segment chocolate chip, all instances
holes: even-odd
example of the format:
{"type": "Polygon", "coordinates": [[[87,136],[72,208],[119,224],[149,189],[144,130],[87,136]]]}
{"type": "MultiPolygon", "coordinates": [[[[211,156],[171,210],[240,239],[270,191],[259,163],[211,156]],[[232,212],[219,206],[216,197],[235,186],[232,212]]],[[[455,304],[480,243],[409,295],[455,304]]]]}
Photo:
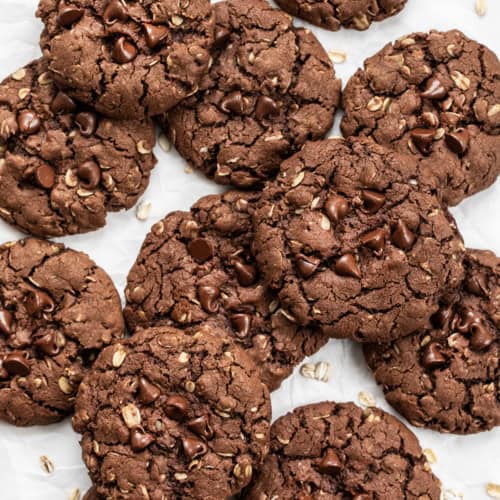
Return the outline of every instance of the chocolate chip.
{"type": "Polygon", "coordinates": [[[463,129],[457,129],[456,131],[445,134],[445,140],[446,144],[451,151],[458,155],[463,155],[467,151],[469,143],[469,134],[467,130],[462,128],[463,129]]]}
{"type": "Polygon", "coordinates": [[[193,258],[200,263],[204,262],[209,259],[213,256],[213,250],[211,244],[205,239],[201,238],[197,238],[189,242],[187,246],[188,251],[193,258]]]}
{"type": "Polygon", "coordinates": [[[53,312],[55,308],[55,304],[51,297],[46,293],[40,290],[33,290],[29,292],[27,297],[25,301],[25,306],[28,313],[32,316],[36,316],[43,312],[53,312]]]}
{"type": "Polygon", "coordinates": [[[425,83],[424,90],[420,93],[421,97],[433,100],[436,99],[441,99],[443,98],[448,94],[445,88],[441,82],[437,77],[430,77],[425,83]]]}
{"type": "Polygon", "coordinates": [[[183,450],[185,455],[188,459],[190,461],[207,453],[208,449],[206,444],[202,440],[197,437],[193,436],[186,436],[182,438],[182,442],[183,450]]]}
{"type": "Polygon", "coordinates": [[[72,5],[66,5],[60,8],[57,18],[58,24],[62,27],[67,27],[71,25],[80,19],[83,15],[83,9],[77,7],[72,5]]]}
{"type": "Polygon", "coordinates": [[[57,338],[55,332],[50,332],[34,341],[34,345],[44,354],[51,356],[55,356],[60,352],[60,348],[57,344],[57,338]]]}
{"type": "Polygon", "coordinates": [[[3,368],[7,371],[9,375],[13,376],[17,375],[22,376],[27,376],[30,372],[30,366],[25,353],[18,351],[14,351],[5,357],[2,364],[3,368]]]}
{"type": "Polygon", "coordinates": [[[320,260],[316,258],[303,255],[299,255],[297,258],[297,268],[300,275],[304,278],[308,278],[312,276],[315,272],[319,266],[320,260]]]}
{"type": "Polygon", "coordinates": [[[168,398],[165,404],[165,412],[168,417],[175,420],[184,420],[187,415],[189,407],[189,402],[184,397],[177,395],[173,395],[168,398]]]}
{"type": "Polygon", "coordinates": [[[129,17],[126,8],[120,0],[111,0],[104,11],[104,20],[106,24],[111,25],[119,21],[125,22],[129,17]]]}
{"type": "Polygon", "coordinates": [[[441,307],[436,313],[432,315],[431,319],[431,323],[433,327],[437,329],[441,329],[445,327],[451,319],[452,315],[452,307],[441,307]]]}
{"type": "Polygon", "coordinates": [[[65,114],[66,113],[70,113],[75,111],[77,107],[75,101],[65,93],[60,90],[56,95],[51,104],[51,110],[57,114],[61,113],[65,114]]]}
{"type": "Polygon", "coordinates": [[[35,170],[34,177],[36,184],[40,187],[44,189],[50,189],[54,186],[56,177],[54,169],[50,165],[42,164],[35,170]]]}
{"type": "Polygon", "coordinates": [[[229,37],[230,33],[228,29],[222,26],[217,26],[215,30],[215,36],[214,43],[215,47],[220,48],[229,37]]]}
{"type": "Polygon", "coordinates": [[[457,316],[454,321],[452,327],[457,330],[461,333],[472,333],[472,329],[473,325],[480,324],[482,321],[482,316],[476,312],[472,310],[468,309],[464,309],[459,317],[457,316]]]}
{"type": "Polygon", "coordinates": [[[318,465],[318,471],[324,474],[337,475],[342,469],[342,464],[340,459],[337,454],[333,449],[329,448],[321,460],[318,465]]]}
{"type": "Polygon", "coordinates": [[[358,265],[355,258],[352,254],[345,254],[338,259],[335,264],[335,271],[338,275],[357,278],[361,278],[361,273],[358,265]]]}
{"type": "Polygon", "coordinates": [[[465,287],[469,292],[479,296],[484,296],[488,294],[488,287],[486,278],[485,274],[474,274],[473,276],[469,276],[465,281],[465,287]]]}
{"type": "Polygon", "coordinates": [[[426,154],[430,153],[432,143],[433,143],[436,130],[434,129],[416,128],[411,131],[410,135],[415,145],[421,153],[426,154]]]}
{"type": "Polygon", "coordinates": [[[221,101],[220,106],[222,110],[226,113],[243,114],[246,107],[247,101],[242,95],[240,91],[234,91],[229,94],[221,101]]]}
{"type": "Polygon", "coordinates": [[[0,308],[0,332],[7,336],[11,334],[12,331],[13,317],[12,313],[6,309],[0,308]]]}
{"type": "Polygon", "coordinates": [[[145,33],[146,42],[147,46],[151,49],[155,48],[160,42],[166,38],[169,32],[168,28],[163,25],[155,25],[146,23],[143,26],[145,33]]]}
{"type": "Polygon", "coordinates": [[[324,210],[329,219],[334,223],[338,223],[342,218],[346,216],[349,211],[349,204],[346,198],[338,195],[331,195],[326,201],[324,205],[324,210]]]}
{"type": "Polygon", "coordinates": [[[408,228],[404,221],[398,220],[396,227],[392,234],[392,240],[395,245],[401,249],[408,250],[413,244],[416,238],[414,233],[408,228]]]}
{"type": "Polygon", "coordinates": [[[214,434],[212,429],[209,424],[209,420],[207,415],[204,415],[191,420],[186,424],[188,429],[189,429],[196,434],[203,438],[208,439],[212,438],[214,434]]]}
{"type": "Polygon", "coordinates": [[[216,313],[218,309],[218,305],[215,300],[219,297],[220,292],[219,288],[210,286],[198,286],[197,292],[198,298],[204,310],[209,313],[216,313]]]}
{"type": "Polygon", "coordinates": [[[130,62],[135,59],[137,53],[137,49],[133,43],[128,41],[126,37],[122,36],[115,42],[112,53],[114,60],[120,64],[125,64],[130,62]]]}
{"type": "Polygon", "coordinates": [[[369,232],[361,236],[360,240],[363,245],[374,250],[375,253],[381,253],[385,245],[385,233],[383,229],[379,228],[369,232]]]}
{"type": "Polygon", "coordinates": [[[81,181],[80,184],[82,188],[89,190],[95,189],[99,185],[101,178],[101,171],[99,165],[92,161],[87,161],[79,166],[77,170],[77,175],[81,181]]]}
{"type": "Polygon", "coordinates": [[[77,114],[75,118],[75,122],[79,128],[81,134],[85,137],[89,137],[93,135],[97,129],[97,118],[95,114],[91,112],[82,112],[77,114]]]}
{"type": "Polygon", "coordinates": [[[363,210],[367,213],[372,214],[376,213],[385,203],[385,195],[381,193],[371,190],[363,190],[362,193],[363,206],[363,210]]]}
{"type": "Polygon", "coordinates": [[[250,286],[254,284],[256,280],[256,270],[254,266],[247,264],[240,260],[233,260],[233,267],[234,267],[237,279],[240,285],[245,286],[250,286]]]}
{"type": "Polygon", "coordinates": [[[251,317],[247,314],[239,313],[231,316],[230,320],[232,326],[236,333],[237,337],[243,338],[247,336],[250,330],[251,324],[251,317]]]}
{"type": "Polygon", "coordinates": [[[494,342],[495,338],[495,334],[485,325],[481,322],[473,325],[471,329],[472,331],[472,336],[470,340],[470,344],[472,348],[477,351],[485,350],[494,342]]]}
{"type": "Polygon", "coordinates": [[[150,382],[142,376],[139,380],[139,392],[138,397],[140,402],[144,404],[149,404],[155,401],[159,397],[161,392],[159,388],[155,385],[150,382]]]}
{"type": "Polygon", "coordinates": [[[441,351],[441,345],[437,342],[430,342],[424,346],[422,357],[422,363],[425,368],[434,369],[442,366],[446,363],[446,359],[441,351]]]}
{"type": "Polygon", "coordinates": [[[41,122],[37,114],[29,110],[25,110],[18,114],[18,124],[20,132],[24,134],[29,135],[35,134],[39,131],[41,126],[41,122]]]}
{"type": "Polygon", "coordinates": [[[257,101],[255,112],[255,116],[259,121],[271,116],[278,114],[279,110],[278,106],[274,100],[266,96],[260,96],[257,101]]]}
{"type": "Polygon", "coordinates": [[[149,434],[143,432],[138,428],[134,428],[131,432],[130,443],[131,441],[131,448],[134,452],[138,452],[142,451],[148,447],[148,446],[154,442],[154,437],[149,434]]]}

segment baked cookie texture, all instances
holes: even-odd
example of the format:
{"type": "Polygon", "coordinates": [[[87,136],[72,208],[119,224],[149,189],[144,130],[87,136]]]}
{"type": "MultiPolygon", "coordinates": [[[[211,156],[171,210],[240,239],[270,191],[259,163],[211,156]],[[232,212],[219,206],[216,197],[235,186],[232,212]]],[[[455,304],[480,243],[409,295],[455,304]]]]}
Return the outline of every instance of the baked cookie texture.
{"type": "Polygon", "coordinates": [[[280,384],[304,358],[320,349],[329,338],[320,332],[293,323],[269,289],[263,282],[251,251],[254,233],[250,214],[261,193],[230,191],[222,195],[210,195],[199,200],[189,212],[173,212],[152,227],[129,274],[125,295],[127,299],[124,315],[131,331],[140,326],[172,325],[183,328],[207,321],[217,321],[256,363],[262,380],[272,390],[276,389],[280,384]]]}
{"type": "Polygon", "coordinates": [[[359,30],[367,30],[374,21],[381,21],[400,12],[406,4],[406,0],[359,0],[355,1],[349,0],[278,0],[277,3],[283,10],[293,15],[308,21],[313,24],[332,31],[337,31],[342,27],[359,30]]]}
{"type": "Polygon", "coordinates": [[[268,453],[271,410],[268,390],[259,378],[255,366],[243,351],[222,331],[211,325],[204,325],[188,333],[169,327],[160,327],[138,331],[134,336],[103,351],[94,364],[93,370],[84,380],[79,390],[73,422],[76,431],[82,433],[83,457],[95,486],[95,492],[104,498],[148,498],[156,500],[164,498],[223,499],[237,493],[248,484],[268,453]]]}
{"type": "Polygon", "coordinates": [[[209,0],[184,0],[177,2],[166,0],[151,1],[95,0],[74,0],[70,3],[57,0],[40,0],[37,14],[45,25],[40,42],[43,53],[49,62],[49,68],[57,84],[73,97],[92,106],[102,114],[117,118],[138,118],[162,113],[197,90],[200,79],[210,65],[210,49],[213,42],[214,23],[209,0]]]}
{"type": "Polygon", "coordinates": [[[154,126],[150,120],[119,121],[105,118],[77,102],[56,87],[43,60],[39,59],[13,73],[0,84],[0,182],[2,189],[0,200],[0,217],[24,231],[43,238],[93,231],[105,225],[107,212],[131,208],[149,184],[150,173],[157,161],[151,151],[155,143],[154,126]]]}
{"type": "Polygon", "coordinates": [[[300,407],[280,418],[273,425],[271,431],[271,450],[259,474],[243,496],[244,500],[261,500],[275,497],[286,500],[346,499],[361,500],[410,500],[425,499],[436,500],[440,498],[440,482],[431,472],[416,436],[397,419],[381,410],[374,408],[363,410],[352,403],[323,402],[300,407]]]}
{"type": "Polygon", "coordinates": [[[73,411],[76,394],[80,382],[101,349],[124,336],[124,324],[119,296],[109,276],[85,254],[48,241],[30,238],[0,246],[0,419],[18,426],[39,425],[49,424],[61,420],[73,411]]]}
{"type": "Polygon", "coordinates": [[[399,340],[390,345],[365,345],[365,357],[378,383],[382,385],[388,402],[415,426],[432,428],[436,431],[469,434],[488,430],[500,424],[500,396],[498,384],[500,377],[500,259],[491,252],[480,250],[468,250],[465,257],[466,277],[459,291],[440,305],[440,309],[432,318],[432,328],[423,330],[414,335],[399,340]]]}
{"type": "Polygon", "coordinates": [[[259,185],[276,174],[280,162],[299,148],[306,140],[323,138],[332,126],[334,114],[340,99],[341,82],[336,77],[331,61],[319,42],[309,30],[294,27],[291,17],[262,0],[231,0],[215,4],[216,38],[212,65],[208,73],[202,80],[199,91],[168,112],[160,122],[181,155],[192,165],[217,182],[247,189],[259,185]]]}
{"type": "Polygon", "coordinates": [[[352,138],[348,140],[334,139],[308,143],[295,155],[283,163],[277,179],[267,184],[253,216],[255,231],[254,254],[265,281],[277,294],[283,307],[297,323],[321,328],[323,332],[333,337],[348,338],[361,342],[387,342],[428,326],[432,315],[437,311],[439,299],[457,288],[463,276],[462,260],[464,251],[463,242],[451,216],[432,193],[421,191],[415,183],[419,163],[414,158],[386,149],[367,139],[352,138]]]}
{"type": "Polygon", "coordinates": [[[422,163],[420,183],[434,176],[441,187],[443,200],[450,205],[456,205],[463,199],[485,189],[495,181],[500,171],[500,63],[496,55],[485,46],[468,38],[459,31],[438,32],[433,30],[428,33],[413,33],[385,46],[381,51],[366,60],[363,69],[359,69],[348,82],[343,94],[343,106],[345,113],[341,126],[344,136],[356,135],[369,136],[379,143],[415,156],[422,163]]]}

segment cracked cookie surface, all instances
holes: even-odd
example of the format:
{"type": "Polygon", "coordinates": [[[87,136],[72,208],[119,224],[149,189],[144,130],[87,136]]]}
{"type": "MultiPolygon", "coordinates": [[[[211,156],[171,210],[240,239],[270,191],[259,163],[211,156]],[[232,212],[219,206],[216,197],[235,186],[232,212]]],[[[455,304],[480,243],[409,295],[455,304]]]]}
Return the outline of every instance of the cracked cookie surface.
{"type": "Polygon", "coordinates": [[[253,215],[255,230],[254,254],[267,284],[276,291],[283,307],[300,324],[318,326],[331,337],[348,338],[362,342],[387,342],[429,325],[430,316],[436,311],[439,298],[458,287],[463,275],[462,262],[464,247],[451,215],[444,209],[436,196],[419,190],[414,183],[419,164],[413,158],[384,148],[370,140],[354,138],[350,140],[334,139],[307,143],[299,153],[282,163],[280,172],[275,181],[268,183],[253,215]]]}
{"type": "Polygon", "coordinates": [[[189,332],[167,327],[157,327],[136,332],[132,337],[103,351],[95,362],[93,369],[80,385],[73,422],[76,431],[82,433],[83,457],[95,486],[96,493],[104,498],[197,499],[223,499],[235,494],[248,484],[255,470],[259,468],[268,452],[271,409],[268,390],[260,380],[254,363],[224,332],[213,325],[203,325],[189,332]]]}
{"type": "Polygon", "coordinates": [[[109,276],[92,261],[86,254],[68,249],[61,244],[31,238],[0,246],[0,419],[19,426],[50,424],[60,420],[72,412],[79,383],[101,349],[124,335],[124,326],[119,296],[109,276]]]}
{"type": "Polygon", "coordinates": [[[166,111],[196,90],[200,79],[209,67],[214,24],[209,0],[184,0],[176,2],[168,0],[148,1],[98,0],[41,0],[36,14],[46,24],[40,43],[43,52],[49,61],[49,68],[59,86],[79,100],[92,105],[104,115],[119,118],[136,118],[158,114],[166,111]]]}
{"type": "Polygon", "coordinates": [[[259,193],[231,191],[224,194],[204,197],[194,205],[191,212],[174,212],[153,226],[144,243],[135,264],[129,273],[126,291],[127,305],[123,313],[131,330],[139,326],[170,325],[184,327],[210,320],[218,321],[234,339],[254,360],[266,385],[272,390],[276,389],[298,363],[321,348],[328,340],[326,334],[293,324],[280,308],[279,303],[259,276],[251,250],[254,235],[250,213],[259,193]]]}
{"type": "Polygon", "coordinates": [[[389,345],[365,345],[365,357],[378,383],[382,385],[388,402],[415,426],[431,428],[443,432],[469,434],[488,430],[500,424],[500,395],[498,385],[500,377],[500,260],[491,251],[467,250],[464,262],[467,274],[459,292],[441,304],[440,310],[433,316],[433,328],[425,330],[389,345]]]}
{"type": "Polygon", "coordinates": [[[381,410],[374,408],[363,410],[352,403],[323,402],[297,408],[292,412],[278,419],[271,428],[271,450],[259,474],[243,496],[244,500],[259,500],[277,498],[289,500],[343,499],[362,500],[414,500],[421,499],[438,500],[440,496],[440,483],[430,470],[416,436],[397,419],[381,410]]]}
{"type": "Polygon", "coordinates": [[[336,79],[332,64],[318,41],[310,31],[294,27],[288,15],[260,0],[236,0],[215,3],[216,33],[214,60],[209,72],[200,83],[200,91],[167,113],[161,123],[182,156],[192,165],[220,184],[231,184],[239,188],[250,188],[275,175],[280,162],[299,148],[306,140],[322,138],[332,126],[334,114],[340,98],[340,80],[336,79]]]}
{"type": "Polygon", "coordinates": [[[379,143],[413,155],[421,161],[422,181],[435,176],[441,187],[444,201],[451,206],[493,184],[500,171],[500,63],[496,55],[486,47],[468,38],[457,30],[447,32],[413,33],[387,45],[364,63],[364,69],[359,69],[349,81],[343,93],[343,105],[345,113],[341,126],[344,136],[355,135],[370,136],[379,143]]]}
{"type": "Polygon", "coordinates": [[[400,12],[404,7],[407,0],[359,0],[354,2],[351,0],[277,0],[277,4],[285,11],[295,16],[299,17],[325,29],[336,31],[342,26],[349,28],[360,30],[367,30],[373,21],[381,21],[400,12]]]}
{"type": "Polygon", "coordinates": [[[86,107],[79,104],[63,92],[58,90],[47,71],[46,63],[40,59],[15,72],[0,84],[0,182],[2,189],[0,200],[0,217],[24,231],[38,236],[49,237],[92,231],[105,225],[106,213],[132,207],[148,185],[150,173],[156,162],[152,151],[155,141],[154,127],[150,120],[118,121],[105,118],[86,107]]]}

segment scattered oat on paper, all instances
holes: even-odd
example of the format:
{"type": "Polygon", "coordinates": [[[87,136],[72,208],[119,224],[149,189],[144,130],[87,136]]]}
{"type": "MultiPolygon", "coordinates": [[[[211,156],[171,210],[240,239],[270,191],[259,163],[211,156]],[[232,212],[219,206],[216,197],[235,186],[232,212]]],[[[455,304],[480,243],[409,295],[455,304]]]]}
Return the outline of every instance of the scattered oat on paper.
{"type": "Polygon", "coordinates": [[[171,148],[171,146],[170,142],[164,133],[160,134],[158,141],[160,148],[165,152],[169,152],[171,148]]]}
{"type": "Polygon", "coordinates": [[[499,499],[500,499],[500,484],[492,483],[488,483],[486,487],[487,494],[492,498],[499,499]]]}
{"type": "Polygon", "coordinates": [[[47,456],[43,455],[41,456],[40,457],[40,461],[42,468],[47,474],[51,474],[54,470],[54,466],[52,462],[47,456]]]}
{"type": "Polygon", "coordinates": [[[475,10],[478,15],[482,17],[483,16],[486,14],[487,8],[487,0],[476,0],[475,3],[475,10]]]}
{"type": "Polygon", "coordinates": [[[330,50],[328,53],[330,60],[335,64],[341,64],[345,62],[347,57],[346,52],[342,50],[330,50]]]}
{"type": "Polygon", "coordinates": [[[366,407],[372,407],[376,406],[376,402],[374,396],[371,394],[365,391],[360,391],[358,397],[358,401],[359,399],[360,404],[366,407]]]}
{"type": "Polygon", "coordinates": [[[301,366],[300,370],[300,374],[305,378],[316,380],[324,382],[329,382],[330,376],[331,366],[329,362],[319,362],[315,364],[313,363],[305,363],[301,366]]]}
{"type": "Polygon", "coordinates": [[[148,201],[144,201],[139,204],[136,209],[136,218],[141,221],[143,221],[147,220],[150,214],[152,203],[148,201]]]}

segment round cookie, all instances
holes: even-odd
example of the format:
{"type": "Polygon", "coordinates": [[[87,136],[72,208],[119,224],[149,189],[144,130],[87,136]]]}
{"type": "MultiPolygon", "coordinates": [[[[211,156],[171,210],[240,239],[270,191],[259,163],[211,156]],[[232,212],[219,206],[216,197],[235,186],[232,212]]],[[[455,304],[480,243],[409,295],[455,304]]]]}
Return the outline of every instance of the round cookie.
{"type": "Polygon", "coordinates": [[[119,118],[139,118],[164,112],[195,91],[202,76],[207,71],[211,60],[209,51],[213,41],[214,22],[209,0],[194,0],[174,2],[167,0],[146,1],[100,0],[41,0],[36,14],[45,24],[40,43],[44,56],[49,60],[49,68],[58,85],[77,99],[93,106],[104,115],[119,118]]]}
{"type": "Polygon", "coordinates": [[[465,257],[466,277],[460,290],[456,295],[441,304],[441,308],[433,317],[433,328],[424,330],[389,345],[365,345],[365,357],[374,374],[377,381],[383,387],[387,401],[413,425],[458,434],[469,434],[488,430],[500,424],[500,394],[498,384],[500,377],[500,260],[490,251],[468,250],[465,257]]]}
{"type": "Polygon", "coordinates": [[[73,411],[74,402],[79,383],[91,365],[99,350],[123,336],[124,326],[119,296],[109,276],[85,254],[48,241],[31,238],[0,246],[0,419],[19,426],[40,425],[57,422],[73,411]]]}
{"type": "Polygon", "coordinates": [[[342,26],[349,28],[360,30],[364,30],[368,29],[373,21],[381,21],[400,12],[404,7],[407,0],[363,0],[354,2],[351,0],[277,0],[277,4],[285,11],[293,15],[301,18],[325,29],[336,31],[342,26]]]}
{"type": "Polygon", "coordinates": [[[254,363],[224,332],[213,325],[204,325],[190,333],[169,327],[158,327],[139,331],[129,339],[104,350],[95,362],[93,370],[80,385],[73,422],[76,431],[82,433],[83,457],[95,486],[96,493],[104,498],[148,498],[158,500],[164,498],[223,499],[237,493],[249,483],[254,471],[259,468],[268,452],[271,408],[268,390],[259,378],[254,363]]]}
{"type": "Polygon", "coordinates": [[[224,194],[204,197],[194,205],[191,212],[174,212],[153,226],[144,243],[137,259],[129,274],[125,294],[127,302],[124,312],[128,326],[132,331],[139,326],[172,325],[185,328],[209,320],[218,321],[255,362],[259,369],[262,381],[272,390],[278,388],[280,384],[304,358],[320,349],[328,340],[327,335],[297,325],[290,321],[274,296],[261,280],[250,249],[253,238],[253,231],[250,212],[260,193],[230,191],[224,194]]]}
{"type": "Polygon", "coordinates": [[[411,157],[386,149],[367,139],[336,139],[307,143],[300,152],[284,162],[276,181],[268,183],[254,213],[255,232],[254,253],[265,280],[277,293],[282,305],[299,324],[318,326],[328,335],[364,342],[386,342],[428,326],[440,298],[458,287],[463,275],[462,261],[464,246],[451,215],[444,209],[436,196],[418,189],[414,183],[419,164],[411,157]]]}
{"type": "Polygon", "coordinates": [[[244,496],[244,500],[259,500],[275,498],[286,500],[346,499],[359,500],[415,500],[419,499],[438,500],[440,496],[440,482],[431,472],[416,436],[396,418],[376,408],[369,408],[364,411],[352,403],[323,402],[300,407],[278,419],[271,428],[271,450],[261,470],[244,496]]]}
{"type": "Polygon", "coordinates": [[[334,114],[340,98],[340,80],[336,79],[332,64],[319,42],[309,30],[293,27],[291,17],[262,0],[232,0],[214,4],[216,23],[216,47],[212,66],[200,85],[200,91],[167,113],[161,123],[182,156],[192,165],[220,184],[231,184],[239,188],[251,188],[274,176],[281,160],[291,155],[307,140],[322,138],[332,126],[334,114]]]}
{"type": "Polygon", "coordinates": [[[434,176],[441,186],[444,201],[451,206],[459,203],[462,199],[490,186],[500,173],[500,63],[496,55],[486,47],[468,38],[458,30],[445,32],[415,33],[388,44],[379,52],[365,61],[363,70],[359,69],[349,81],[343,93],[343,105],[345,113],[341,126],[344,136],[357,135],[370,136],[379,143],[413,155],[422,162],[420,183],[434,176]]]}
{"type": "Polygon", "coordinates": [[[0,200],[0,216],[23,231],[39,236],[48,237],[87,232],[104,226],[107,212],[132,207],[148,185],[150,173],[156,162],[152,151],[155,141],[155,131],[151,121],[116,121],[101,117],[90,109],[80,105],[56,87],[50,78],[45,61],[40,59],[15,72],[0,84],[0,182],[2,189],[0,200]]]}

